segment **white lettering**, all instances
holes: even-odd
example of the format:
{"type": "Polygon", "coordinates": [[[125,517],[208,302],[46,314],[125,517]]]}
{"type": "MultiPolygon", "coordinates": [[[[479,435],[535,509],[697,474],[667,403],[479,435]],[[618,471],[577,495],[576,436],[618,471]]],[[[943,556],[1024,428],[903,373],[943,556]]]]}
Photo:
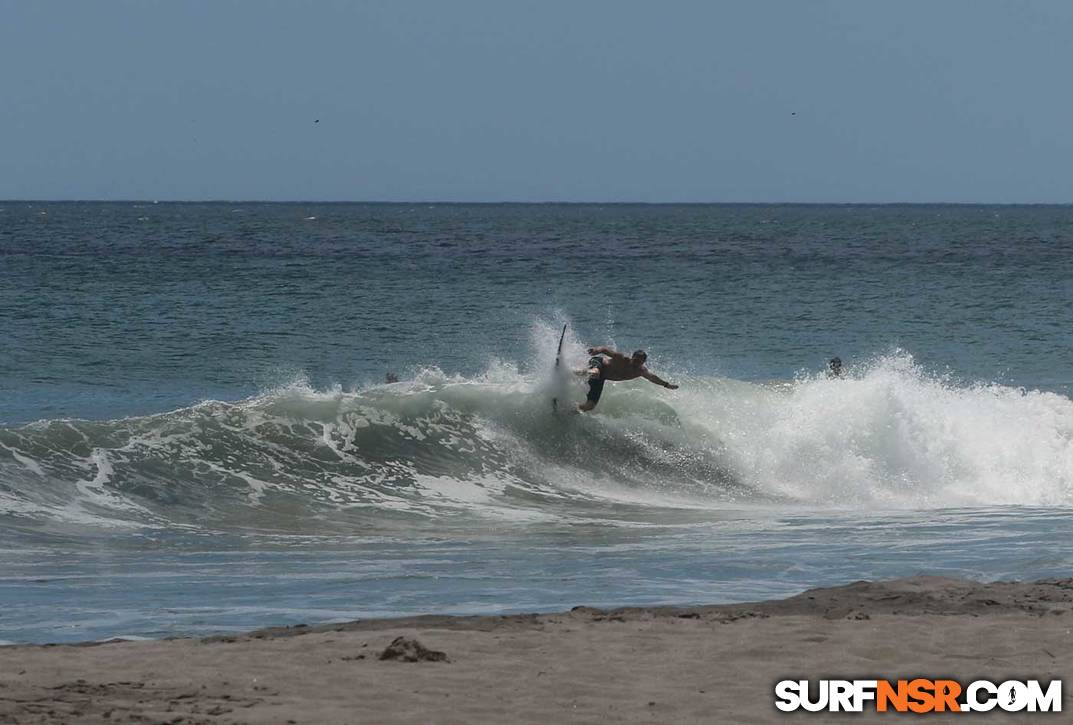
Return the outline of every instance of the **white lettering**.
{"type": "Polygon", "coordinates": [[[775,703],[776,707],[781,711],[786,712],[791,712],[797,710],[800,706],[800,698],[798,694],[800,684],[807,688],[807,682],[803,681],[797,682],[790,680],[784,680],[777,683],[775,688],[775,692],[777,699],[775,703]]]}
{"type": "Polygon", "coordinates": [[[825,680],[820,680],[817,684],[817,699],[814,701],[810,701],[808,681],[802,681],[803,687],[801,695],[801,705],[807,712],[817,712],[826,709],[828,700],[829,686],[829,681],[825,680]]]}
{"type": "Polygon", "coordinates": [[[1062,680],[1051,680],[1045,693],[1042,689],[1039,682],[1035,680],[1029,680],[1027,684],[1029,696],[1028,710],[1032,712],[1038,711],[1047,712],[1060,712],[1062,697],[1062,680]]]}
{"type": "Polygon", "coordinates": [[[853,712],[853,683],[846,680],[832,680],[830,688],[829,711],[834,712],[844,711],[845,712],[853,712]]]}
{"type": "Polygon", "coordinates": [[[1017,712],[1022,710],[1028,705],[1028,695],[1027,688],[1023,683],[1013,680],[1002,682],[998,688],[997,701],[1000,708],[1008,712],[1017,712]]]}
{"type": "Polygon", "coordinates": [[[997,705],[997,688],[992,682],[981,680],[972,683],[965,689],[966,702],[962,709],[964,711],[975,711],[984,712],[992,710],[997,705]],[[977,694],[982,691],[988,695],[985,699],[981,699],[977,694]]]}
{"type": "Polygon", "coordinates": [[[878,684],[877,680],[855,680],[856,690],[854,694],[854,707],[853,712],[864,712],[863,700],[869,700],[874,701],[876,698],[876,691],[878,684]]]}

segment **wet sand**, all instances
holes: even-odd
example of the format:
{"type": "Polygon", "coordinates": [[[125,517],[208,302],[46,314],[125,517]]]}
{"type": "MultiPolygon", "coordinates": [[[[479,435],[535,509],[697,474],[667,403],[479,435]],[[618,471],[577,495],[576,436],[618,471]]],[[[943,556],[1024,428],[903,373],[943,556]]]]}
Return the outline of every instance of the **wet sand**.
{"type": "MultiPolygon", "coordinates": [[[[424,617],[270,629],[226,637],[73,645],[0,647],[0,722],[341,723],[750,723],[855,721],[863,716],[779,712],[774,706],[773,684],[783,678],[944,676],[956,679],[1066,679],[1062,713],[1043,715],[993,713],[972,717],[987,722],[1064,721],[1073,710],[1073,580],[987,584],[932,576],[813,590],[785,600],[748,604],[676,608],[658,607],[599,610],[580,606],[566,613],[489,617],[424,617]]],[[[862,719],[904,720],[895,714],[871,714],[862,719]]],[[[942,721],[962,715],[928,715],[927,722],[942,721]]]]}

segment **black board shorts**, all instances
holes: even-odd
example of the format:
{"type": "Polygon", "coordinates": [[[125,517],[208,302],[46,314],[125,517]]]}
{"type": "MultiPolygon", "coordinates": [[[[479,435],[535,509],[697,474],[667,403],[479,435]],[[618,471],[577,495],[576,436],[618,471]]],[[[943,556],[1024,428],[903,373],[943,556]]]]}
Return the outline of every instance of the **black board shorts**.
{"type": "Polygon", "coordinates": [[[587,400],[591,402],[595,405],[599,400],[601,396],[605,381],[604,374],[604,359],[598,355],[590,359],[588,365],[588,369],[597,368],[599,372],[598,376],[589,378],[589,390],[587,394],[587,400]]]}

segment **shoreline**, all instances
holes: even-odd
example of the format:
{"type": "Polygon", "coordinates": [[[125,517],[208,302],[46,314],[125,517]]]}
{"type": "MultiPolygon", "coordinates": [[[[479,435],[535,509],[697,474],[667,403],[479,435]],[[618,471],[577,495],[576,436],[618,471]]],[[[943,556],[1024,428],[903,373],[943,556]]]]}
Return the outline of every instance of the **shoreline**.
{"type": "MultiPolygon", "coordinates": [[[[600,609],[582,606],[561,613],[484,616],[437,615],[270,628],[232,635],[69,644],[19,644],[0,647],[0,721],[24,723],[81,722],[281,723],[778,722],[798,716],[822,723],[824,715],[780,713],[774,706],[773,684],[780,679],[942,676],[957,679],[1067,679],[1073,675],[1073,579],[986,583],[927,576],[809,590],[787,599],[738,604],[600,609]]],[[[988,721],[1026,717],[994,712],[988,721]]],[[[1070,694],[1063,693],[1063,711],[1073,710],[1070,694]]]]}

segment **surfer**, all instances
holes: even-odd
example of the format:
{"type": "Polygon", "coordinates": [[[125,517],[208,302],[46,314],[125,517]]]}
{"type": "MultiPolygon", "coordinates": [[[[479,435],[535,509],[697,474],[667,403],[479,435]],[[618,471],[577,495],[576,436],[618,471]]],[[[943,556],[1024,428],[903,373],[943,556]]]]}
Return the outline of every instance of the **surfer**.
{"type": "Polygon", "coordinates": [[[679,387],[663,380],[648,370],[645,366],[647,355],[643,350],[637,350],[630,356],[606,347],[589,348],[588,353],[593,356],[589,361],[587,368],[578,372],[579,375],[588,375],[589,389],[586,402],[578,405],[578,412],[592,411],[600,400],[605,380],[624,381],[642,377],[651,382],[673,390],[679,387]]]}
{"type": "Polygon", "coordinates": [[[828,363],[827,378],[841,378],[843,375],[843,365],[841,359],[838,357],[833,357],[828,363]]]}

